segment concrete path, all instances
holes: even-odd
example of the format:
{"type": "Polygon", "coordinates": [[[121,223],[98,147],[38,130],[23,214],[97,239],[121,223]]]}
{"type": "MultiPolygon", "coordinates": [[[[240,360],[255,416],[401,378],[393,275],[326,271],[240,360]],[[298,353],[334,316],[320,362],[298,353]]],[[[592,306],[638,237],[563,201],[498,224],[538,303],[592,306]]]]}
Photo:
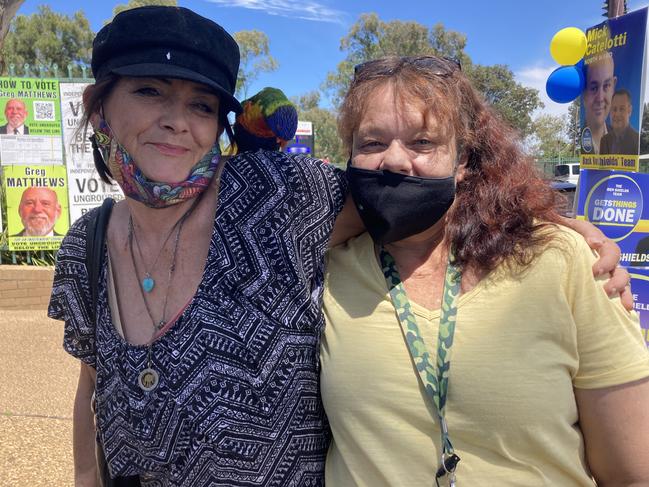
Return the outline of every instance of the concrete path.
{"type": "Polygon", "coordinates": [[[78,373],[78,362],[62,350],[63,323],[47,319],[45,311],[10,311],[0,310],[0,486],[5,487],[73,486],[72,457],[72,408],[78,373]]]}

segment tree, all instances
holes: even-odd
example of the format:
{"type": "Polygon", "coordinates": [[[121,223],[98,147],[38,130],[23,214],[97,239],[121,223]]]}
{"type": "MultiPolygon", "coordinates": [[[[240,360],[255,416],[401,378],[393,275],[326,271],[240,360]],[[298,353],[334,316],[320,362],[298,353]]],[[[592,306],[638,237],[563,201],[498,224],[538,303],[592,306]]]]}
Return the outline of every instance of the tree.
{"type": "Polygon", "coordinates": [[[249,89],[260,73],[275,71],[278,67],[277,61],[270,55],[269,40],[266,34],[257,30],[238,31],[233,36],[239,46],[241,58],[236,89],[236,95],[242,99],[247,98],[249,89]]]}
{"type": "MultiPolygon", "coordinates": [[[[0,0],[0,51],[1,53],[4,42],[4,40],[9,30],[10,24],[18,9],[25,0],[0,0]]],[[[0,72],[2,72],[4,68],[4,63],[3,58],[0,58],[0,72]]]]}
{"type": "Polygon", "coordinates": [[[310,92],[296,99],[292,100],[298,109],[299,119],[303,121],[312,121],[314,129],[314,152],[317,157],[322,158],[328,157],[332,163],[341,166],[345,165],[349,156],[344,151],[340,140],[337,133],[336,115],[330,110],[319,107],[320,95],[318,92],[310,92]]]}
{"type": "Polygon", "coordinates": [[[567,124],[566,125],[566,133],[570,146],[571,156],[578,156],[580,152],[580,138],[581,134],[580,119],[580,99],[578,96],[571,104],[569,108],[567,124]]]}
{"type": "Polygon", "coordinates": [[[641,126],[640,149],[640,154],[645,154],[649,153],[649,103],[645,103],[644,106],[641,126]]]}
{"type": "Polygon", "coordinates": [[[450,57],[465,62],[469,60],[468,56],[464,53],[466,38],[463,34],[445,30],[442,24],[437,24],[431,29],[416,22],[404,22],[400,21],[382,22],[375,13],[363,14],[341,41],[340,50],[349,52],[346,59],[339,63],[337,72],[329,73],[324,85],[325,89],[331,91],[334,105],[338,106],[347,91],[352,79],[354,66],[363,62],[381,57],[394,55],[400,56],[436,55],[450,57]]]}
{"type": "Polygon", "coordinates": [[[570,155],[572,147],[566,136],[567,117],[563,118],[559,116],[547,114],[542,114],[535,119],[531,125],[534,134],[532,148],[533,152],[537,157],[546,158],[570,155]]]}
{"type": "Polygon", "coordinates": [[[529,134],[531,125],[530,113],[541,105],[537,90],[524,87],[516,82],[510,70],[505,66],[485,66],[473,65],[465,50],[467,39],[463,34],[447,30],[439,23],[430,28],[416,22],[391,21],[387,22],[381,21],[376,14],[363,14],[341,41],[340,49],[348,54],[339,65],[336,72],[329,73],[323,87],[330,92],[334,107],[339,105],[351,82],[355,65],[369,60],[388,55],[405,56],[434,55],[448,57],[459,60],[463,69],[477,87],[503,116],[509,122],[525,136],[529,134]]]}
{"type": "Polygon", "coordinates": [[[482,93],[488,103],[492,105],[510,125],[518,129],[523,138],[531,134],[532,122],[531,114],[540,104],[538,90],[522,86],[515,81],[512,71],[505,65],[484,66],[480,65],[470,65],[464,70],[476,89],[482,93]]]}
{"type": "Polygon", "coordinates": [[[119,13],[123,11],[138,7],[155,5],[168,6],[177,6],[177,0],[129,0],[127,4],[121,4],[114,7],[113,12],[113,17],[119,13]]]}
{"type": "MultiPolygon", "coordinates": [[[[41,65],[51,69],[53,64],[57,64],[63,73],[69,63],[87,66],[90,61],[92,42],[94,35],[90,28],[89,22],[85,15],[82,11],[78,11],[71,17],[53,12],[48,5],[39,5],[37,13],[28,16],[20,15],[13,20],[2,51],[2,58],[6,62],[2,73],[7,75],[7,67],[11,64],[21,67],[26,63],[35,68],[41,65]]],[[[76,70],[76,74],[80,74],[80,70],[76,70]]]]}

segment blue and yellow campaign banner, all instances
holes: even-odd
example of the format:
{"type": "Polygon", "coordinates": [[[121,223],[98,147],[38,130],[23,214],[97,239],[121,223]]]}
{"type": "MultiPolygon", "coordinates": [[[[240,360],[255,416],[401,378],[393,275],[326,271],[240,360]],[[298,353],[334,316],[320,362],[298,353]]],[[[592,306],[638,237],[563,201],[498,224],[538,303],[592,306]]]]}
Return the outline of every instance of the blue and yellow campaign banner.
{"type": "Polygon", "coordinates": [[[2,167],[2,182],[5,195],[7,214],[8,248],[14,251],[26,251],[58,249],[63,238],[69,227],[68,208],[68,196],[66,176],[66,168],[62,165],[11,165],[2,167]]]}
{"type": "Polygon", "coordinates": [[[580,141],[581,149],[580,164],[582,169],[596,169],[638,171],[639,163],[639,144],[643,105],[645,43],[648,8],[644,8],[601,23],[586,30],[587,46],[584,62],[585,87],[580,100],[580,141]]]}
{"type": "Polygon", "coordinates": [[[598,227],[608,237],[615,241],[622,249],[620,264],[624,266],[649,266],[649,174],[632,173],[620,171],[581,170],[577,206],[577,218],[589,221],[598,227]]]}
{"type": "Polygon", "coordinates": [[[634,310],[638,313],[643,335],[648,346],[649,346],[649,268],[628,268],[631,278],[631,286],[633,294],[633,302],[634,310]]]}

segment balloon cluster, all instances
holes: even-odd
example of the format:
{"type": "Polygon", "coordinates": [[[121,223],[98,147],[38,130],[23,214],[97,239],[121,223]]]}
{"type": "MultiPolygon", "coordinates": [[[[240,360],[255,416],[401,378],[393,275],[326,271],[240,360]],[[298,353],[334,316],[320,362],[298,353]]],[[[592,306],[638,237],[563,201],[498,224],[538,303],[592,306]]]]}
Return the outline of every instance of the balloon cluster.
{"type": "Polygon", "coordinates": [[[550,51],[553,58],[561,66],[551,73],[546,83],[546,91],[550,99],[558,103],[569,103],[579,96],[583,90],[585,82],[583,67],[583,59],[587,46],[587,40],[583,31],[575,27],[567,27],[557,32],[552,39],[550,46],[550,51]]]}

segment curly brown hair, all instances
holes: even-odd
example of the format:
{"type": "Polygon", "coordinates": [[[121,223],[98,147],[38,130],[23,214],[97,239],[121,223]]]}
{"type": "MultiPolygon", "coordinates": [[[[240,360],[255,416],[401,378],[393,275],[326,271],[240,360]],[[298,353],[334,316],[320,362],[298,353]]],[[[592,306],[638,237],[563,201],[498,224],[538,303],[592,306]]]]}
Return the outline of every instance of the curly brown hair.
{"type": "Polygon", "coordinates": [[[443,70],[428,69],[415,58],[388,57],[365,64],[356,75],[344,100],[339,114],[338,129],[346,148],[351,150],[354,134],[360,124],[364,110],[376,89],[390,82],[399,103],[418,106],[439,120],[447,121],[447,127],[454,130],[459,152],[466,160],[463,176],[457,185],[455,202],[446,216],[445,239],[453,247],[457,265],[480,272],[489,272],[502,263],[513,263],[526,266],[551,239],[549,232],[539,231],[550,223],[559,221],[558,209],[563,200],[537,172],[530,157],[524,154],[519,136],[484,100],[459,68],[443,70]]]}

